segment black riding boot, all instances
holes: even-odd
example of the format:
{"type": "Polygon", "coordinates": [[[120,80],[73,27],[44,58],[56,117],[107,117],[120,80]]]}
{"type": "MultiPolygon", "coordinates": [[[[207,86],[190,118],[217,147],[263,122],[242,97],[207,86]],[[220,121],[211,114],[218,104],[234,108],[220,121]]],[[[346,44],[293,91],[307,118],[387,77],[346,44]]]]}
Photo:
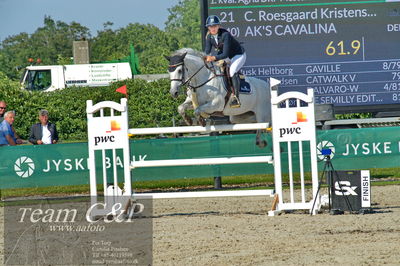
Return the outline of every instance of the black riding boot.
{"type": "Polygon", "coordinates": [[[230,103],[230,107],[233,108],[239,108],[241,105],[239,99],[240,81],[239,75],[236,72],[232,78],[231,77],[232,83],[232,85],[234,90],[234,94],[230,103]]]}

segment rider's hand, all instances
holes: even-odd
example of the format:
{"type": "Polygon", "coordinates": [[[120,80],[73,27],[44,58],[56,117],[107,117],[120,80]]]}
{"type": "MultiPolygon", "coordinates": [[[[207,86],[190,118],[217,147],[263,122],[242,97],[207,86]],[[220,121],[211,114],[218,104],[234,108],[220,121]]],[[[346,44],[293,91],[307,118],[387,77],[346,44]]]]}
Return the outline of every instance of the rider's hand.
{"type": "Polygon", "coordinates": [[[207,62],[211,62],[216,60],[216,57],[214,56],[206,56],[206,60],[207,62]]]}

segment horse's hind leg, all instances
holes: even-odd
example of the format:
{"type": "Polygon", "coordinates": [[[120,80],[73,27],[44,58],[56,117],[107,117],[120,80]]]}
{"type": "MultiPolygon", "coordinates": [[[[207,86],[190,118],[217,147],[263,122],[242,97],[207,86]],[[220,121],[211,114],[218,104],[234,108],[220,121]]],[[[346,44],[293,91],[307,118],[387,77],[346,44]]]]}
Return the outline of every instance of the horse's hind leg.
{"type": "MultiPolygon", "coordinates": [[[[249,112],[250,113],[241,114],[243,115],[230,116],[230,122],[234,124],[243,123],[255,123],[257,122],[256,117],[255,115],[249,112]]],[[[261,138],[264,130],[257,130],[256,139],[256,145],[261,148],[263,148],[267,146],[268,145],[266,141],[261,138]]]]}
{"type": "MultiPolygon", "coordinates": [[[[272,126],[271,125],[271,118],[270,103],[268,102],[263,102],[259,104],[258,104],[256,108],[255,116],[258,123],[263,123],[267,122],[269,123],[268,127],[272,126]]],[[[263,131],[264,133],[267,129],[263,130],[257,130],[256,141],[256,145],[262,148],[266,147],[268,145],[266,141],[261,138],[263,131]]],[[[267,98],[267,95],[263,95],[262,94],[263,98],[267,98]]]]}
{"type": "Polygon", "coordinates": [[[263,148],[267,146],[268,145],[267,141],[262,139],[261,137],[264,130],[259,130],[261,129],[257,130],[256,139],[256,145],[261,148],[263,148]]]}
{"type": "Polygon", "coordinates": [[[253,112],[246,112],[246,113],[238,115],[233,115],[229,116],[229,119],[232,124],[247,123],[256,123],[257,121],[255,116],[253,112]]]}
{"type": "MultiPolygon", "coordinates": [[[[256,115],[256,119],[258,123],[270,122],[270,118],[266,108],[263,107],[263,108],[258,107],[257,110],[256,115]]],[[[267,141],[262,139],[262,133],[266,131],[268,129],[264,129],[262,130],[257,130],[256,139],[256,144],[258,147],[263,148],[267,146],[268,145],[267,141]]]]}

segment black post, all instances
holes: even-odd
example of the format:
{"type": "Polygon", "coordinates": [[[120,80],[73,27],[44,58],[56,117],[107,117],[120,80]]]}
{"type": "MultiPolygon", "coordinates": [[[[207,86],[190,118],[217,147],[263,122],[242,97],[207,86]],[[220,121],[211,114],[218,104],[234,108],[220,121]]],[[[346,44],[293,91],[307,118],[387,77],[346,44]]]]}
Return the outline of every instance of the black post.
{"type": "Polygon", "coordinates": [[[214,177],[214,189],[222,189],[222,181],[221,176],[218,176],[214,177]]]}
{"type": "MultiPolygon", "coordinates": [[[[218,165],[216,165],[212,167],[215,169],[215,173],[216,175],[214,178],[214,189],[222,189],[222,179],[220,175],[220,166],[218,165]]],[[[219,154],[219,145],[215,146],[217,145],[210,144],[213,145],[212,148],[213,153],[219,154]]],[[[219,134],[219,132],[212,132],[208,135],[211,136],[218,136],[219,134]]],[[[213,141],[210,142],[213,143],[213,141]]]]}
{"type": "Polygon", "coordinates": [[[200,26],[201,28],[202,44],[202,50],[204,50],[205,46],[205,38],[206,32],[205,21],[208,16],[208,4],[207,0],[200,0],[201,20],[200,26]]]}
{"type": "Polygon", "coordinates": [[[325,162],[328,166],[327,173],[328,181],[327,179],[328,189],[328,204],[329,212],[331,211],[332,201],[331,202],[332,197],[331,194],[333,186],[333,171],[330,159],[330,155],[327,155],[325,159],[326,162],[325,162]]]}

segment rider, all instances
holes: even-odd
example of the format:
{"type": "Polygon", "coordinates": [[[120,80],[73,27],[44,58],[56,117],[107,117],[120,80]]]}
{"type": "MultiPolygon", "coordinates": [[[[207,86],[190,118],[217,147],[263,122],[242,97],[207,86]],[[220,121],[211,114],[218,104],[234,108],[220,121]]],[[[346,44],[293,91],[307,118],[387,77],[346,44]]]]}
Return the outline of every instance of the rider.
{"type": "Polygon", "coordinates": [[[239,95],[240,83],[239,77],[237,73],[244,64],[246,60],[246,54],[244,49],[236,39],[225,29],[221,27],[220,19],[216,15],[212,15],[207,18],[206,23],[206,27],[208,28],[208,32],[206,36],[205,51],[206,55],[206,61],[209,62],[216,61],[228,58],[231,60],[231,65],[229,70],[229,74],[233,88],[234,97],[229,106],[235,108],[240,107],[239,95]]]}

